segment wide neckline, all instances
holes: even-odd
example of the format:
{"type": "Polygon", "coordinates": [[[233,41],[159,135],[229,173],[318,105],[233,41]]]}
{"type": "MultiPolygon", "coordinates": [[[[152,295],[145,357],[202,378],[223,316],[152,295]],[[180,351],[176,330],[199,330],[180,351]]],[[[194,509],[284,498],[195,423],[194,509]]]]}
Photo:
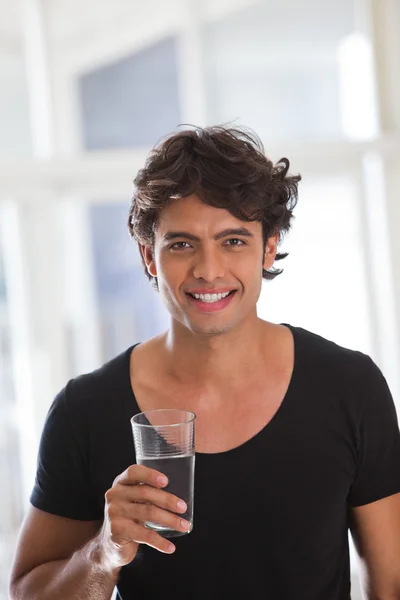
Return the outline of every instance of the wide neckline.
{"type": "MultiPolygon", "coordinates": [[[[273,430],[277,425],[282,417],[282,415],[287,409],[295,382],[299,366],[299,346],[296,328],[286,323],[279,324],[287,327],[292,332],[294,352],[293,368],[287,389],[281,402],[277,410],[271,419],[253,436],[239,445],[224,451],[212,453],[202,452],[195,451],[196,457],[200,457],[205,460],[208,457],[226,457],[241,451],[253,444],[257,443],[258,438],[273,430]]],[[[131,381],[130,372],[130,365],[131,355],[134,350],[141,343],[137,343],[129,348],[127,352],[127,382],[130,396],[133,401],[138,413],[142,411],[137,402],[131,381]]]]}

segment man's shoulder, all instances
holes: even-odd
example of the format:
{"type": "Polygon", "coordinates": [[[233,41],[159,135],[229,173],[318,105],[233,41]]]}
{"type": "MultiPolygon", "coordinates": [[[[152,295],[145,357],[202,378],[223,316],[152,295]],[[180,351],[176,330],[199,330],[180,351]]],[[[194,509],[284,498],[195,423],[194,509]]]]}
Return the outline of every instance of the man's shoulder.
{"type": "Polygon", "coordinates": [[[296,380],[301,389],[305,390],[310,396],[316,398],[320,402],[321,398],[334,398],[346,410],[355,410],[358,416],[363,409],[366,395],[369,387],[378,375],[378,369],[370,356],[359,350],[352,349],[321,335],[312,332],[300,327],[293,327],[292,331],[295,339],[296,354],[295,365],[297,376],[296,380]]]}
{"type": "Polygon", "coordinates": [[[330,372],[343,375],[347,373],[358,377],[364,375],[373,363],[370,356],[359,350],[350,348],[335,341],[316,333],[303,328],[290,325],[295,341],[295,346],[297,353],[297,357],[303,364],[311,367],[320,369],[322,373],[330,372]]]}
{"type": "Polygon", "coordinates": [[[129,392],[129,365],[130,355],[134,346],[132,346],[127,349],[116,356],[110,359],[94,370],[80,374],[69,380],[63,391],[67,402],[70,407],[87,403],[95,402],[97,405],[105,399],[118,396],[126,396],[129,392]]]}

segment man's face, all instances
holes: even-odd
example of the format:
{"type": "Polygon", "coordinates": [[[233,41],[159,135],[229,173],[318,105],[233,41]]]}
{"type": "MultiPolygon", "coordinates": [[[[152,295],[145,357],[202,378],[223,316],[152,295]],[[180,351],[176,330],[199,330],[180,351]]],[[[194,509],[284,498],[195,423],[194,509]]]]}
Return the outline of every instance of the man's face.
{"type": "Polygon", "coordinates": [[[150,274],[157,277],[159,291],[173,319],[194,333],[210,335],[220,334],[231,330],[256,314],[256,304],[260,294],[262,281],[262,267],[270,268],[274,262],[277,240],[276,236],[268,240],[265,261],[263,254],[262,228],[260,222],[244,222],[234,217],[226,210],[212,207],[204,203],[195,195],[172,201],[162,211],[155,234],[154,253],[149,248],[141,247],[150,274]]]}

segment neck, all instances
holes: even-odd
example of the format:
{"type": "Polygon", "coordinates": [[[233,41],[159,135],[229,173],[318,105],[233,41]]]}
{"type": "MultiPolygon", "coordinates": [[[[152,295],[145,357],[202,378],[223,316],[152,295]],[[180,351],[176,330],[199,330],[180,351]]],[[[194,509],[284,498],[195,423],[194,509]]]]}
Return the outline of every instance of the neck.
{"type": "Polygon", "coordinates": [[[206,335],[196,334],[177,324],[173,323],[172,328],[164,335],[164,341],[167,358],[168,369],[171,375],[184,383],[199,384],[206,387],[222,386],[225,382],[232,384],[236,381],[242,382],[265,366],[265,355],[266,343],[273,333],[274,325],[255,317],[252,322],[229,332],[215,335],[206,335]]]}

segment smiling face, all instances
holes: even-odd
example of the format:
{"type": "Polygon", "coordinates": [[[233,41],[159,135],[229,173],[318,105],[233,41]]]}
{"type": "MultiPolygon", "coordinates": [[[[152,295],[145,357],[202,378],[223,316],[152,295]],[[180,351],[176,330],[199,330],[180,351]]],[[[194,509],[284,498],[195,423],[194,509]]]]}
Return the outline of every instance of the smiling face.
{"type": "Polygon", "coordinates": [[[226,210],[206,205],[194,194],[188,197],[171,201],[161,213],[155,234],[154,249],[142,246],[142,251],[149,273],[157,278],[159,291],[173,320],[195,333],[209,335],[219,334],[232,330],[250,319],[256,318],[256,304],[260,294],[262,281],[262,268],[269,269],[274,262],[277,244],[277,236],[270,237],[263,257],[262,225],[258,222],[244,222],[234,217],[226,210]]]}

